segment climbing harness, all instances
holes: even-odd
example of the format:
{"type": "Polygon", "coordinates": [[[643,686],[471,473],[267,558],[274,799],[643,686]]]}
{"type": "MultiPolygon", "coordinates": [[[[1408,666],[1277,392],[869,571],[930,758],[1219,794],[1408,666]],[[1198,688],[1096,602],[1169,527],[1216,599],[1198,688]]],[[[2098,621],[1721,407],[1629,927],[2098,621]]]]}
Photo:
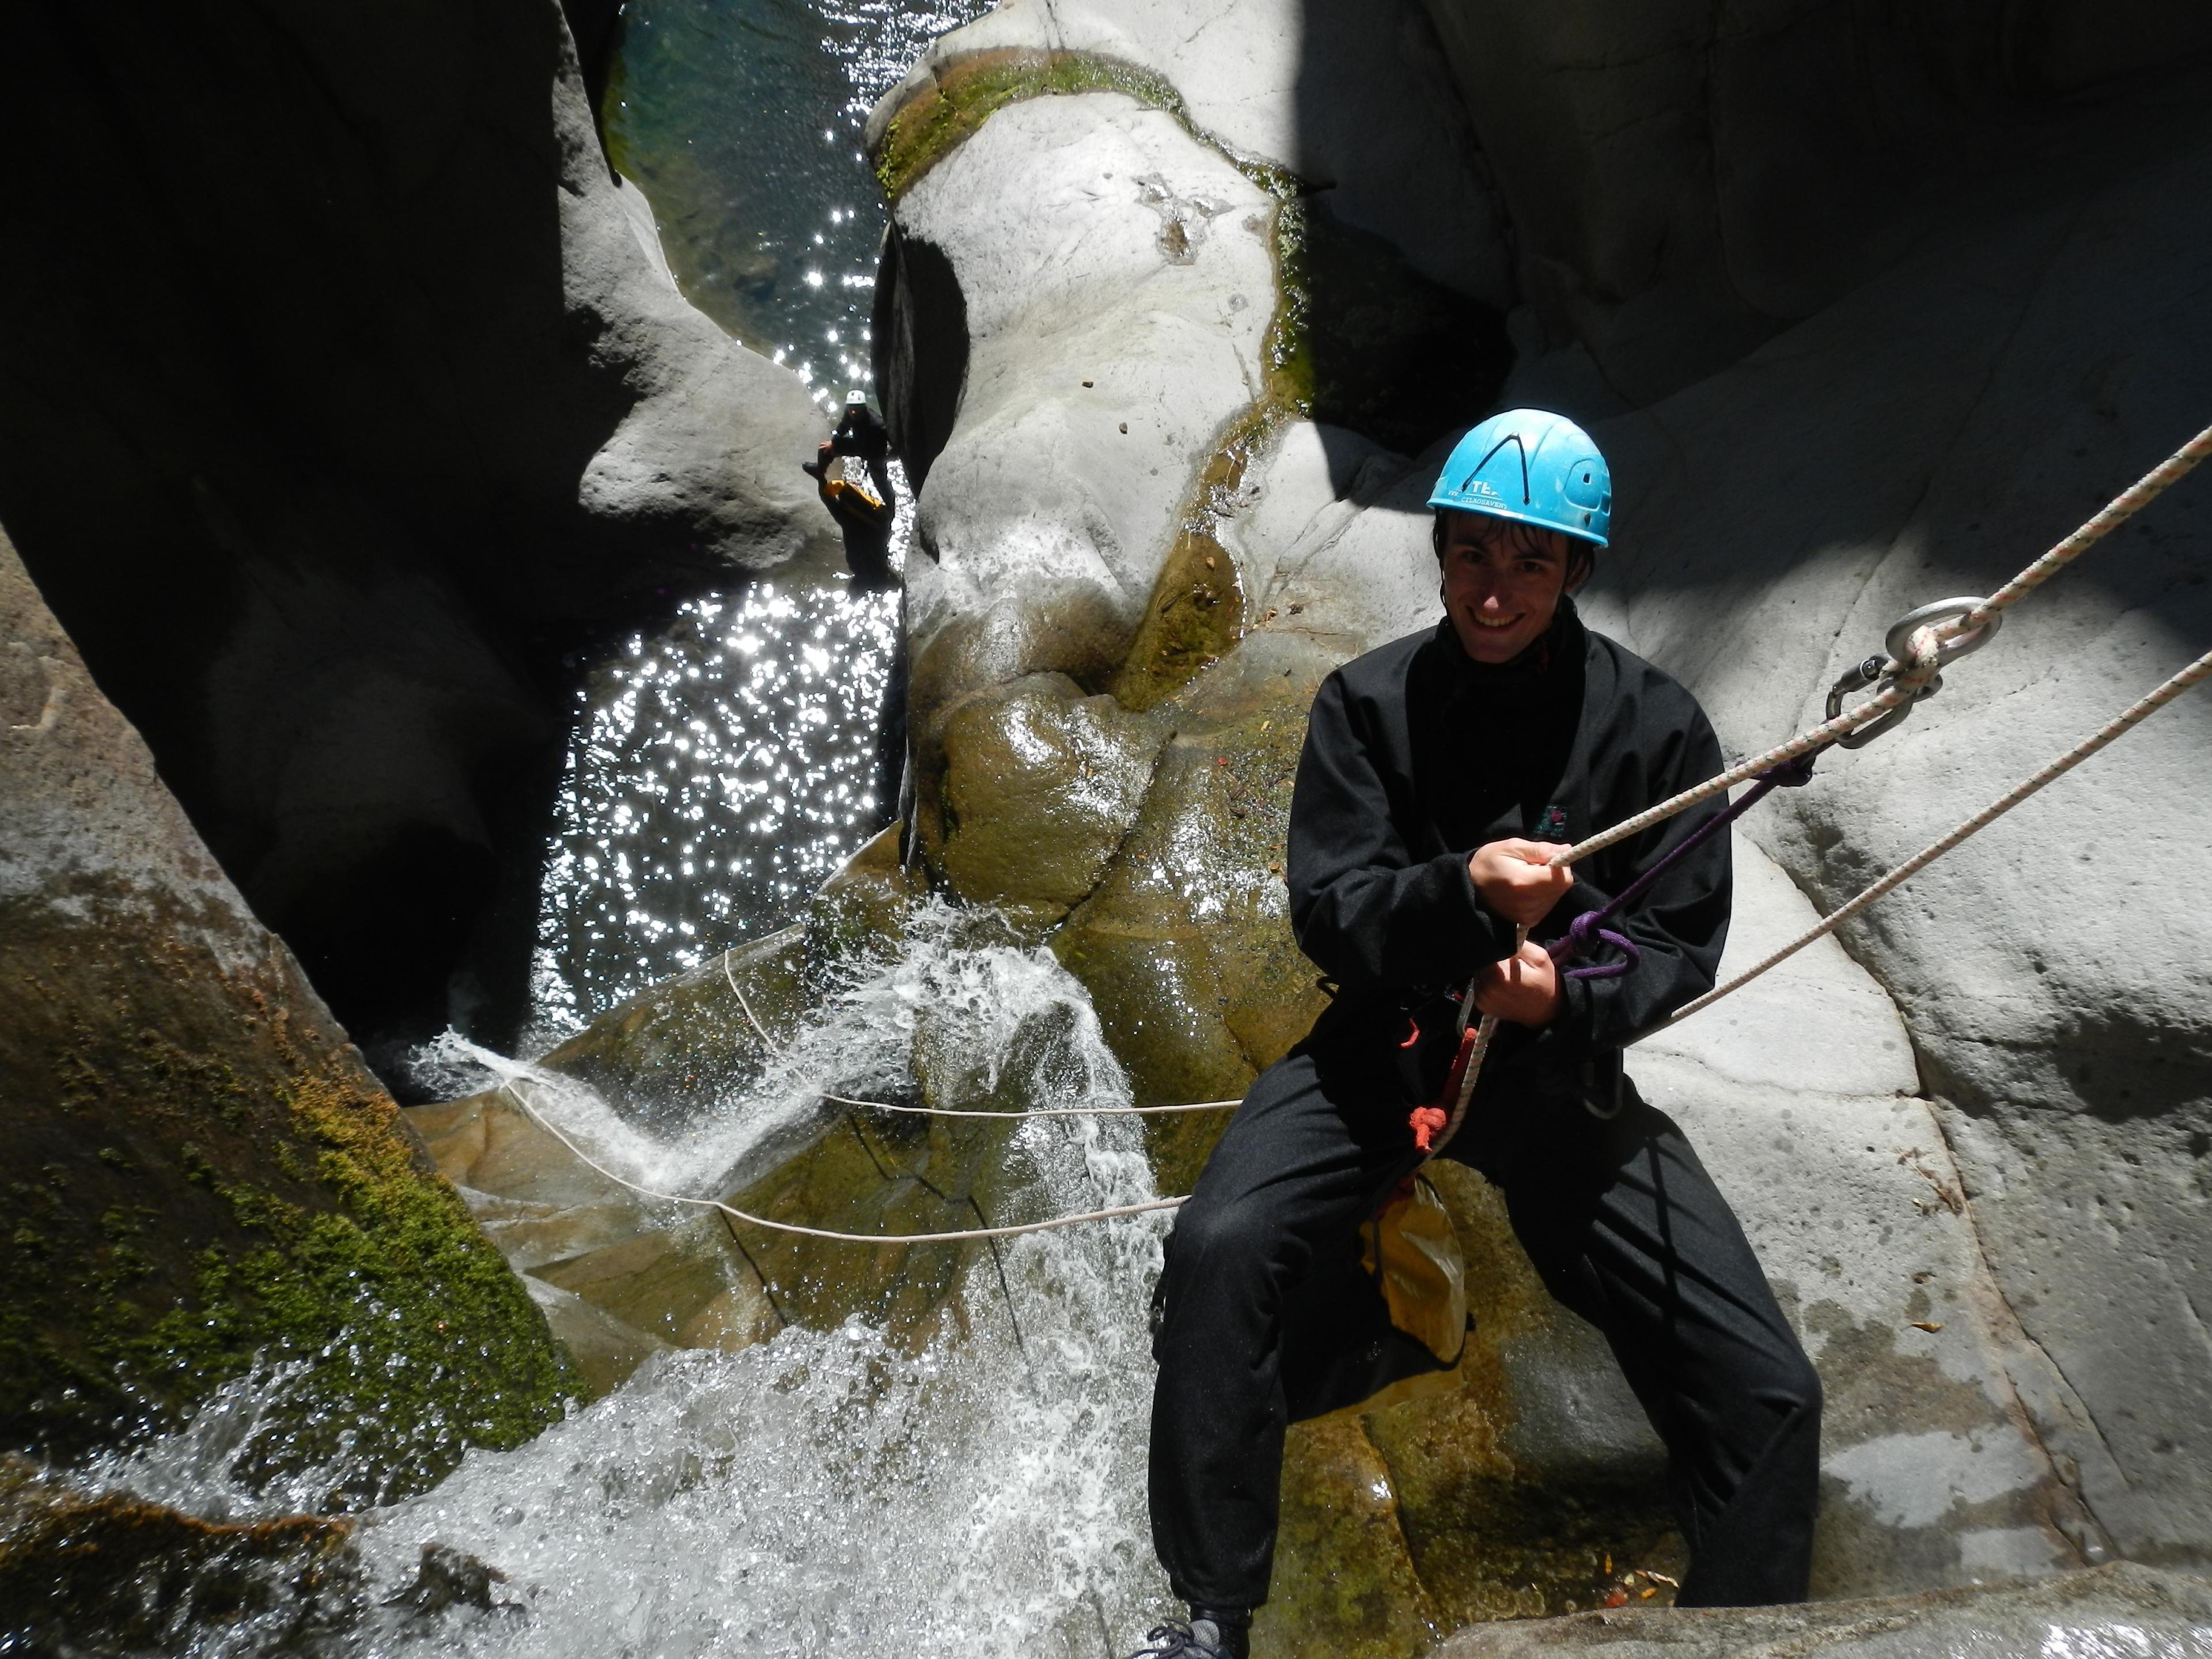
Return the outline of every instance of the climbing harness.
{"type": "MultiPolygon", "coordinates": [[[[1900,725],[1917,703],[1940,689],[1942,668],[1985,645],[1999,629],[2003,613],[2212,455],[2212,428],[2207,428],[1986,599],[1950,599],[1910,611],[1887,630],[1882,651],[1859,662],[1831,687],[1822,723],[1559,853],[1549,867],[1565,868],[1748,781],[1756,786],[1686,838],[1604,908],[1581,915],[1550,951],[1568,978],[1607,978],[1633,971],[1639,954],[1627,934],[1606,925],[1697,844],[1723,830],[1773,789],[1806,783],[1814,758],[1831,746],[1857,748],[1900,725]],[[1620,951],[1620,960],[1567,967],[1602,945],[1620,951]],[[1872,696],[1846,709],[1845,699],[1871,687],[1872,696]]],[[[1825,935],[2212,673],[2212,653],[2207,653],[1951,831],[1860,892],[1796,939],[1629,1042],[1640,1042],[1727,996],[1825,935]]],[[[549,1121],[509,1081],[501,1091],[591,1170],[649,1200],[704,1208],[769,1231],[838,1242],[881,1245],[992,1239],[1175,1209],[1187,1199],[1170,1197],[1012,1225],[918,1234],[860,1234],[779,1222],[719,1201],[651,1190],[605,1169],[549,1121]]],[[[1413,1113],[1412,1127],[1425,1160],[1440,1153],[1462,1127],[1497,1021],[1488,1014],[1473,1024],[1474,984],[1460,1000],[1461,1044],[1437,1097],[1413,1113]]],[[[1241,1102],[1220,1101],[1149,1107],[1042,1108],[1031,1111],[957,1109],[858,1100],[823,1092],[818,1098],[842,1105],[966,1119],[1140,1115],[1227,1109],[1241,1102]]],[[[1370,1239],[1370,1260],[1381,1264],[1391,1255],[1449,1283],[1449,1266],[1428,1233],[1426,1208],[1415,1200],[1405,1206],[1417,1237],[1392,1238],[1387,1231],[1370,1239]]],[[[723,970],[750,1023],[771,1053],[779,1052],[738,984],[726,955],[723,970]]],[[[1409,1304],[1424,1301],[1409,1276],[1402,1286],[1409,1304]]],[[[1526,927],[1516,930],[1516,952],[1526,940],[1526,927]]]]}
{"type": "MultiPolygon", "coordinates": [[[[1640,963],[1641,951],[1632,938],[1605,925],[1651,888],[1669,869],[1750,810],[1776,787],[1798,787],[1811,781],[1814,757],[1808,755],[1768,769],[1743,797],[1698,827],[1607,904],[1576,916],[1567,933],[1546,947],[1565,979],[1596,980],[1625,976],[1640,963]],[[1578,967],[1566,965],[1594,952],[1601,945],[1620,952],[1620,960],[1578,967]]],[[[1460,1045],[1437,1099],[1415,1108],[1408,1118],[1418,1151],[1431,1158],[1455,1133],[1474,1087],[1468,1073],[1479,1066],[1478,1053],[1487,1047],[1495,1022],[1489,1018],[1471,1027],[1475,983],[1471,980],[1459,1001],[1460,1045]]],[[[1524,927],[1516,933],[1516,954],[1528,934],[1524,927]]]]}

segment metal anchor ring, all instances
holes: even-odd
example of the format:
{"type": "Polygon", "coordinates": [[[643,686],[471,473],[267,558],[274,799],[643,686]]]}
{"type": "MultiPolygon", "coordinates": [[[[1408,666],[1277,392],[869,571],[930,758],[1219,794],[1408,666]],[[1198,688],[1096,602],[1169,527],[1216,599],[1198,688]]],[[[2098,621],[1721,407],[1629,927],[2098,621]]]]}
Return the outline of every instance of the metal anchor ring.
{"type": "MultiPolygon", "coordinates": [[[[1841,747],[1852,750],[1859,749],[1904,722],[1919,702],[1942,690],[1941,674],[1933,677],[1914,696],[1834,740],[1841,747]]],[[[1877,653],[1853,666],[1832,686],[1826,701],[1826,718],[1832,721],[1840,714],[1844,696],[1883,680],[1891,664],[1887,659],[1877,653]]]]}
{"type": "MultiPolygon", "coordinates": [[[[1885,636],[1884,653],[1869,656],[1838,678],[1827,695],[1826,718],[1837,719],[1846,695],[1895,678],[1907,662],[1914,635],[1922,629],[1969,614],[1984,602],[1978,597],[1960,597],[1931,603],[1911,611],[1892,625],[1885,636]]],[[[1856,750],[1892,730],[1906,720],[1917,702],[1940,691],[1942,683],[1939,672],[1911,699],[1838,739],[1838,746],[1856,750]]],[[[2000,615],[1955,638],[1942,641],[1936,650],[1936,666],[1940,668],[1978,649],[1994,637],[2003,619],[2000,615]]]]}
{"type": "MultiPolygon", "coordinates": [[[[1905,662],[1913,635],[1922,628],[1934,626],[1969,614],[1985,602],[1984,599],[1968,596],[1933,602],[1911,611],[1894,623],[1885,635],[1884,648],[1890,659],[1901,665],[1905,662]]],[[[1978,650],[1994,638],[2004,621],[2001,612],[1968,632],[1942,641],[1938,649],[1936,665],[1940,668],[1978,650]]]]}

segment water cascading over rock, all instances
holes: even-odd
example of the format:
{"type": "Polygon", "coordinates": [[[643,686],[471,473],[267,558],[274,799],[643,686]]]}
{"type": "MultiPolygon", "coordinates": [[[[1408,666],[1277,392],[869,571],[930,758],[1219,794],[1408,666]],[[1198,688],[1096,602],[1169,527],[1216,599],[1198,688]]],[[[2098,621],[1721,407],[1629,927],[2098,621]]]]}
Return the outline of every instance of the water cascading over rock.
{"type": "MultiPolygon", "coordinates": [[[[1234,1095],[1304,1030],[1320,1000],[1288,932],[1279,863],[1305,704],[1331,666],[1435,615],[1424,500],[1437,441],[1492,400],[1553,404],[1594,425],[1618,468],[1617,538],[1588,603],[1592,620],[1692,684],[1739,752],[1795,729],[1899,611],[1990,586],[2202,424],[2212,340],[2193,302],[2212,234],[2197,16],[2151,3],[2101,21],[2041,0],[1889,19],[1808,2],[1750,19],[1695,6],[1389,4],[1016,0],[939,44],[869,129],[895,215],[877,315],[883,398],[921,489],[911,584],[915,814],[839,878],[805,922],[634,999],[531,1067],[454,1046],[501,1085],[415,1117],[586,1373],[598,1405],[379,1516],[348,1547],[380,1593],[401,1589],[434,1538],[497,1565],[551,1642],[800,1651],[971,1651],[976,1634],[1067,1654],[1115,1650],[1164,1603],[1142,1528],[1143,1310],[1158,1224],[913,1251],[774,1239],[718,1212],[647,1199],[584,1164],[547,1125],[637,1185],[859,1232],[965,1226],[1186,1188],[1211,1138],[1206,1118],[924,1128],[822,1093],[909,1104],[1176,1102],[1234,1095]],[[1392,396],[1430,364],[1468,400],[1392,396]]],[[[1748,1229],[1829,1389],[1817,1595],[1939,1594],[1805,1613],[1662,1615],[1679,1559],[1653,1440],[1597,1340],[1545,1297],[1478,1178],[1443,1177],[1474,1270],[1475,1333],[1447,1391],[1295,1431],[1267,1652],[1401,1659],[1464,1623],[1636,1598],[1650,1613],[1531,1632],[1540,1644],[1777,1643],[1873,1656],[1954,1638],[2008,1654],[2136,1636],[2194,1642],[2206,1604],[2180,1576],[2079,1567],[2119,1554],[2191,1567],[2209,1559],[2202,1281],[2212,1066],[2201,1040],[2203,918],[2146,903],[2204,890],[2203,714],[2185,705],[1785,970],[1632,1056],[1639,1084],[1690,1129],[1748,1229]],[[2045,1588],[1984,1595],[1982,1580],[2065,1572],[2045,1588]]],[[[2032,603],[1905,728],[1747,824],[1728,971],[1764,951],[2142,690],[2208,634],[2201,479],[2032,603]]],[[[206,1445],[171,1437],[100,1474],[135,1491],[183,1491],[206,1445]]],[[[499,1647],[501,1616],[459,1614],[453,1645],[499,1647]]]]}

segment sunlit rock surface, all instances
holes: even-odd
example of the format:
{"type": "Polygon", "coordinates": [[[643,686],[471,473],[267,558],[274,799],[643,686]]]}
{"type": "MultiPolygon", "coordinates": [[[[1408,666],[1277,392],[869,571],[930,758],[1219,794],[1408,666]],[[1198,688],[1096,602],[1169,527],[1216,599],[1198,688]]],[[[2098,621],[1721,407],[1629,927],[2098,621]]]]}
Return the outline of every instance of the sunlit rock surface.
{"type": "MultiPolygon", "coordinates": [[[[2212,140],[2152,105],[2044,198],[1961,227],[1959,240],[1871,283],[1733,368],[1600,433],[1618,461],[1622,544],[1591,610],[1698,690],[1728,741],[1748,751],[1818,716],[1828,683],[1915,604],[1992,589],[2208,422],[2212,334],[2194,293],[2212,247],[2212,140]]],[[[2203,835],[2212,707],[2197,692],[1944,860],[1847,930],[1849,945],[1899,1000],[1998,1283],[2036,1345],[2014,1370],[2022,1401],[2115,1547],[2150,1559],[2201,1561],[2212,1546],[2212,1346],[2197,1314],[2212,1293],[2212,1050],[2205,1042],[2212,923],[2191,896],[2212,890],[2212,853],[2203,835]]],[[[1808,890],[1831,906],[1942,834],[2212,645],[2212,481],[2200,473],[2017,608],[1997,641],[1947,674],[1948,690],[1899,732],[1826,764],[1824,781],[1784,797],[1748,826],[1808,890]]]]}
{"type": "Polygon", "coordinates": [[[1256,185],[1164,114],[1116,93],[1012,104],[916,182],[896,210],[901,233],[943,251],[964,299],[969,358],[959,428],[929,465],[933,485],[916,511],[919,556],[909,561],[909,627],[915,658],[913,720],[933,729],[961,697],[1020,675],[1057,672],[1093,683],[1121,664],[1176,540],[1193,472],[1264,389],[1266,337],[1273,309],[1273,204],[1256,185]]]}
{"type": "Polygon", "coordinates": [[[263,1476],[352,1445],[350,1465],[317,1503],[368,1503],[441,1475],[470,1444],[514,1444],[555,1417],[572,1376],[535,1311],[275,938],[254,918],[164,787],[138,735],[96,687],[3,537],[0,540],[0,1101],[8,1300],[0,1318],[0,1428],[11,1443],[72,1456],[148,1425],[175,1421],[256,1359],[314,1361],[313,1377],[282,1413],[292,1431],[255,1449],[263,1476]]]}
{"type": "Polygon", "coordinates": [[[1236,155],[1285,169],[1316,185],[1313,202],[1346,223],[1389,239],[1425,277],[1495,305],[1510,301],[1510,273],[1494,200],[1477,155],[1467,116],[1426,15],[1405,0],[1234,0],[1199,9],[1153,0],[1015,0],[940,38],[878,110],[868,131],[877,143],[895,113],[934,87],[956,65],[977,57],[1079,53],[1139,67],[1170,81],[1194,125],[1236,155]],[[1394,96],[1377,103],[1369,89],[1387,84],[1394,96]]]}
{"type": "Polygon", "coordinates": [[[2191,1659],[2212,1650],[2212,1583],[2182,1574],[2124,1563],[2032,1583],[1954,1589],[1880,1600],[1843,1601],[1786,1608],[1644,1610],[1632,1601],[1619,1611],[1587,1613],[1571,1619],[1484,1626],[1455,1633],[1436,1650],[1441,1659],[1534,1659],[1534,1656],[1600,1652],[1624,1659],[1920,1659],[1933,1654],[1972,1656],[1972,1659],[2191,1659]]]}

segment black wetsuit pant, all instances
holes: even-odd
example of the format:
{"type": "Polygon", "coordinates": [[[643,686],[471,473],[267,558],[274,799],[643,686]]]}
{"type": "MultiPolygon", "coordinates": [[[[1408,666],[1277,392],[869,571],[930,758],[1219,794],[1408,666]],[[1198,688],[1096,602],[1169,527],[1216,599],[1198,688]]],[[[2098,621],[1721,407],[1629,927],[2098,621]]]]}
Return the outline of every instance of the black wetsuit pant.
{"type": "MultiPolygon", "coordinates": [[[[1818,1474],[1820,1386],[1735,1218],[1675,1123],[1624,1087],[1622,1110],[1603,1121],[1571,1101],[1542,1103],[1521,1114],[1479,1103],[1447,1154],[1472,1164],[1502,1190],[1515,1232],[1552,1295],[1602,1332],[1668,1453],[1672,1497],[1692,1559],[1679,1599],[1683,1605],[1750,1605],[1802,1600],[1807,1592],[1818,1474]]],[[[1310,1340],[1297,1301],[1319,1259],[1339,1252],[1415,1161],[1402,1108],[1369,1066],[1332,1062],[1301,1048],[1261,1076],[1235,1116],[1175,1224],[1156,1309],[1158,1370],[1152,1429],[1149,1499],[1156,1547],[1177,1597],[1201,1607],[1254,1607],[1267,1599],[1277,1525],[1286,1406],[1284,1343],[1286,1308],[1298,1341],[1310,1340]]]]}

